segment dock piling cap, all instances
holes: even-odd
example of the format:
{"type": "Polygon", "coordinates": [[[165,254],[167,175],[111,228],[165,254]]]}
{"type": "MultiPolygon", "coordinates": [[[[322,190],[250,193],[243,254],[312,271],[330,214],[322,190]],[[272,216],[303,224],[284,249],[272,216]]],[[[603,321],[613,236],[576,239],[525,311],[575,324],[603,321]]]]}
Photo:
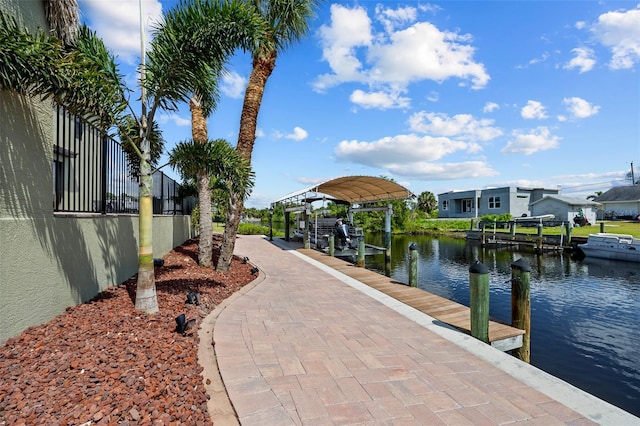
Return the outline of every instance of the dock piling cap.
{"type": "Polygon", "coordinates": [[[531,268],[527,261],[522,258],[521,258],[511,264],[512,269],[516,269],[520,270],[524,272],[530,272],[531,268]]]}
{"type": "Polygon", "coordinates": [[[477,260],[475,260],[473,264],[470,266],[469,271],[470,273],[483,274],[488,274],[489,270],[487,266],[477,260]]]}

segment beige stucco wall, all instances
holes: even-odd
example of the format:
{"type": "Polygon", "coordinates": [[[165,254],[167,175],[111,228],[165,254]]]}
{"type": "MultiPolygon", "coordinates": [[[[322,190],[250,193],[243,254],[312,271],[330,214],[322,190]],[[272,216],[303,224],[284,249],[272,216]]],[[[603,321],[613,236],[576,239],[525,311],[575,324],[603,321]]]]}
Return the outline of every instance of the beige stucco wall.
{"type": "MultiPolygon", "coordinates": [[[[121,283],[137,273],[138,227],[138,216],[53,215],[53,178],[52,174],[54,111],[50,103],[32,100],[8,91],[0,91],[0,314],[0,343],[29,327],[46,322],[69,307],[89,300],[108,287],[121,283]]],[[[189,216],[156,216],[153,223],[153,239],[154,257],[161,257],[191,236],[189,216]]],[[[31,28],[45,27],[42,3],[33,1],[0,0],[0,9],[18,18],[31,28]]]]}

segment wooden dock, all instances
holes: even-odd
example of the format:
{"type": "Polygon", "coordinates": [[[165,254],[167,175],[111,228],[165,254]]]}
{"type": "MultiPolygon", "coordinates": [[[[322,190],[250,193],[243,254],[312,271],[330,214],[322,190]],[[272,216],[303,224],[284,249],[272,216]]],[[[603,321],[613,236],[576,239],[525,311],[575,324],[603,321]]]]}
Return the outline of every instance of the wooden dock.
{"type": "MultiPolygon", "coordinates": [[[[336,257],[332,257],[317,250],[300,248],[296,250],[307,256],[377,290],[444,323],[448,324],[465,333],[470,335],[470,308],[442,297],[430,293],[418,288],[412,287],[375,272],[357,266],[336,257]]],[[[507,351],[521,347],[525,331],[494,321],[489,321],[489,339],[491,346],[503,351],[507,351]]]]}

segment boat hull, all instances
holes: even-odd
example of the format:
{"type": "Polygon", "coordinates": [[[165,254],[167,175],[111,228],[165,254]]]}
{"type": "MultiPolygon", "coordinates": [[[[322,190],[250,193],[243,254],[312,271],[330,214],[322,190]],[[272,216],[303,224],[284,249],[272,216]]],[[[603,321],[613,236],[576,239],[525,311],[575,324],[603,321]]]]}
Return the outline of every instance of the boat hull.
{"type": "Polygon", "coordinates": [[[612,260],[620,260],[640,263],[640,239],[635,238],[630,235],[622,234],[599,233],[589,235],[587,242],[578,246],[583,253],[588,257],[600,258],[612,260]]]}

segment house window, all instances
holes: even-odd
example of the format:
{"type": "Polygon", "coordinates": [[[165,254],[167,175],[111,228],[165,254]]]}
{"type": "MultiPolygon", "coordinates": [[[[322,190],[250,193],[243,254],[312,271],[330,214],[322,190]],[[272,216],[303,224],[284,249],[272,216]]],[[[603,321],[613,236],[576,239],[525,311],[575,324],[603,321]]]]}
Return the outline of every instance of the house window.
{"type": "Polygon", "coordinates": [[[442,210],[445,211],[443,210],[448,210],[448,200],[444,200],[442,203],[442,210]]]}
{"type": "Polygon", "coordinates": [[[471,199],[465,199],[463,200],[462,201],[462,210],[465,214],[466,213],[472,212],[473,202],[473,200],[471,199]]]}
{"type": "Polygon", "coordinates": [[[495,196],[493,197],[489,197],[488,204],[488,208],[491,209],[499,209],[501,206],[500,196],[495,196]]]}

